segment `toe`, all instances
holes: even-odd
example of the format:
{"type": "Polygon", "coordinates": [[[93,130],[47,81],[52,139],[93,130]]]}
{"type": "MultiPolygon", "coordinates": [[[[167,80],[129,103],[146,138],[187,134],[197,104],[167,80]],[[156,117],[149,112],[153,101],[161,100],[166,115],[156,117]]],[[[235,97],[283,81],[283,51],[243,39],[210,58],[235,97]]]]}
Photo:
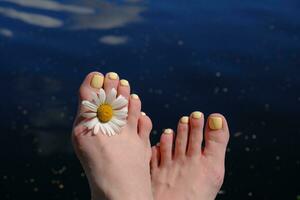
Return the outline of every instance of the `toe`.
{"type": "Polygon", "coordinates": [[[141,112],[141,115],[138,121],[138,132],[141,138],[145,143],[149,143],[150,141],[149,142],[149,137],[152,127],[152,123],[150,118],[143,112],[141,112]]]}
{"type": "Polygon", "coordinates": [[[81,119],[80,114],[81,113],[85,111],[87,110],[82,106],[81,105],[82,100],[86,100],[91,101],[93,97],[92,94],[98,92],[101,87],[102,89],[104,77],[101,73],[97,72],[92,72],[88,74],[81,85],[79,91],[79,104],[77,116],[74,124],[75,126],[79,124],[83,119],[81,119]]]}
{"type": "Polygon", "coordinates": [[[119,82],[119,77],[117,73],[113,72],[110,72],[106,74],[104,81],[104,89],[106,93],[110,92],[112,88],[115,88],[117,90],[119,82]]]}
{"type": "Polygon", "coordinates": [[[158,166],[158,151],[156,146],[154,146],[150,149],[152,149],[151,160],[150,165],[151,163],[151,168],[152,170],[157,168],[158,166]]]}
{"type": "Polygon", "coordinates": [[[100,88],[102,88],[104,80],[104,78],[102,74],[98,72],[92,72],[88,74],[81,85],[79,91],[79,96],[80,100],[90,100],[91,98],[91,91],[96,92],[98,92],[100,88]]]}
{"type": "Polygon", "coordinates": [[[123,79],[121,80],[120,81],[118,87],[118,94],[123,96],[127,99],[129,99],[130,93],[130,86],[128,81],[124,79],[123,79]]]}
{"type": "Polygon", "coordinates": [[[138,120],[141,114],[141,102],[138,96],[139,95],[133,94],[130,97],[129,103],[128,118],[128,123],[131,128],[137,129],[138,120]]]}
{"type": "Polygon", "coordinates": [[[206,124],[205,133],[205,144],[204,155],[220,161],[223,162],[225,158],[226,147],[228,143],[229,139],[229,131],[227,123],[225,117],[220,114],[214,114],[210,115],[206,124]]]}
{"type": "Polygon", "coordinates": [[[188,138],[189,122],[189,117],[185,116],[181,118],[178,124],[176,137],[175,144],[175,159],[184,157],[186,155],[187,143],[188,138]]]}
{"type": "Polygon", "coordinates": [[[197,111],[191,114],[190,121],[190,128],[188,146],[187,155],[190,156],[196,156],[201,155],[201,146],[203,138],[203,130],[204,118],[202,113],[197,111]]]}
{"type": "Polygon", "coordinates": [[[172,153],[173,135],[173,130],[171,129],[165,129],[164,133],[161,135],[160,142],[160,149],[161,161],[160,166],[169,166],[171,164],[172,160],[172,153]]]}

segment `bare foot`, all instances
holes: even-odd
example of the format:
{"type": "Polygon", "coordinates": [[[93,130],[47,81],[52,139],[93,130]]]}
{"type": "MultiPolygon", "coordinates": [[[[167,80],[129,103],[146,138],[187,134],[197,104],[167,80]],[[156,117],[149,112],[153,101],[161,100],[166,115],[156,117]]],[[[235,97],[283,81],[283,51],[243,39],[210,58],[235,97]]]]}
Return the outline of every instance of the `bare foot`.
{"type": "MultiPolygon", "coordinates": [[[[92,130],[88,129],[81,123],[84,119],[78,114],[73,127],[72,140],[77,155],[84,169],[88,179],[92,195],[93,200],[105,199],[118,200],[153,199],[151,189],[150,172],[150,168],[149,164],[151,156],[151,151],[149,139],[149,134],[151,130],[152,126],[151,120],[145,114],[141,112],[141,102],[137,95],[130,95],[130,88],[128,82],[124,80],[119,81],[119,76],[115,73],[108,73],[104,78],[101,73],[93,72],[86,77],[80,88],[79,95],[79,100],[92,100],[92,92],[98,92],[102,85],[105,91],[108,92],[115,88],[118,94],[123,96],[129,100],[127,122],[122,128],[120,134],[116,135],[110,137],[101,133],[101,129],[99,129],[99,133],[95,135],[92,130]]],[[[85,108],[80,103],[78,113],[84,112],[85,108]]]]}
{"type": "Polygon", "coordinates": [[[201,147],[203,136],[204,116],[199,112],[195,112],[189,117],[182,117],[178,125],[174,151],[172,153],[173,145],[173,131],[167,128],[162,135],[160,141],[160,145],[152,147],[151,170],[153,195],[155,200],[211,200],[215,198],[223,182],[224,174],[224,165],[226,148],[229,138],[229,132],[226,120],[221,114],[213,114],[209,116],[205,129],[205,148],[201,147]]]}

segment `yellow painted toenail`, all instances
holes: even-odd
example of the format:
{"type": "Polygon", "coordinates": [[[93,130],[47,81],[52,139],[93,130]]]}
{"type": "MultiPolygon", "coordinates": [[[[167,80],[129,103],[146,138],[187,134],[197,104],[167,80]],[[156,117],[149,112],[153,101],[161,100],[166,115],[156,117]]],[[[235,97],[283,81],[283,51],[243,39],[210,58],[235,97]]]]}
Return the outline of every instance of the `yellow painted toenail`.
{"type": "Polygon", "coordinates": [[[119,77],[117,73],[113,72],[110,72],[108,75],[108,76],[111,80],[115,80],[119,78],[117,77],[119,77]]]}
{"type": "Polygon", "coordinates": [[[196,111],[192,113],[192,117],[196,119],[200,119],[202,117],[202,113],[198,111],[196,111]]]}
{"type": "Polygon", "coordinates": [[[124,79],[120,80],[121,87],[122,86],[129,86],[129,82],[127,80],[124,79]]]}
{"type": "Polygon", "coordinates": [[[139,96],[136,94],[131,94],[131,97],[134,99],[139,99],[139,96]]]}
{"type": "Polygon", "coordinates": [[[181,123],[186,124],[189,122],[189,117],[185,116],[183,116],[180,120],[181,123]]]}
{"type": "Polygon", "coordinates": [[[142,117],[143,116],[146,116],[146,113],[145,112],[141,112],[142,117]]]}
{"type": "Polygon", "coordinates": [[[222,128],[222,118],[220,117],[210,117],[209,120],[209,125],[210,129],[214,130],[218,130],[222,128]]]}
{"type": "Polygon", "coordinates": [[[102,88],[104,79],[104,77],[98,74],[95,74],[92,79],[90,84],[91,86],[92,87],[98,89],[102,88]]]}
{"type": "Polygon", "coordinates": [[[169,129],[165,129],[164,132],[164,134],[172,134],[173,132],[173,130],[168,128],[169,129]]]}

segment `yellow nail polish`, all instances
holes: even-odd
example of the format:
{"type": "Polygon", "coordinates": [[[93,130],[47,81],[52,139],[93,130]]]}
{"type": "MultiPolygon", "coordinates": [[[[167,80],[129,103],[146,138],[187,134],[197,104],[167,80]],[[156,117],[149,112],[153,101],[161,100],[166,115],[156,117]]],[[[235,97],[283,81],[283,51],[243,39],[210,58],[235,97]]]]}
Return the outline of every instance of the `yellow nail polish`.
{"type": "Polygon", "coordinates": [[[202,117],[202,113],[198,111],[196,111],[192,113],[192,117],[196,119],[200,119],[202,117]]]}
{"type": "Polygon", "coordinates": [[[142,117],[143,116],[146,116],[146,113],[145,112],[141,112],[142,117]]]}
{"type": "Polygon", "coordinates": [[[209,118],[209,128],[213,130],[218,130],[222,128],[222,118],[220,117],[215,117],[213,116],[209,118]]]}
{"type": "Polygon", "coordinates": [[[124,79],[120,80],[121,87],[122,86],[129,86],[129,82],[127,80],[124,79]]]}
{"type": "Polygon", "coordinates": [[[113,72],[110,72],[108,75],[109,79],[114,80],[118,79],[118,77],[119,77],[117,73],[113,72]]]}
{"type": "Polygon", "coordinates": [[[189,117],[185,116],[183,116],[180,120],[181,123],[186,124],[189,122],[189,117]]]}
{"type": "Polygon", "coordinates": [[[173,132],[173,130],[168,128],[169,129],[165,129],[164,132],[164,134],[172,134],[173,132]]]}
{"type": "Polygon", "coordinates": [[[91,86],[92,87],[98,89],[102,88],[104,79],[104,77],[98,74],[95,74],[92,79],[90,84],[91,86]]]}
{"type": "Polygon", "coordinates": [[[139,99],[139,96],[136,94],[131,94],[131,97],[134,99],[139,99]]]}

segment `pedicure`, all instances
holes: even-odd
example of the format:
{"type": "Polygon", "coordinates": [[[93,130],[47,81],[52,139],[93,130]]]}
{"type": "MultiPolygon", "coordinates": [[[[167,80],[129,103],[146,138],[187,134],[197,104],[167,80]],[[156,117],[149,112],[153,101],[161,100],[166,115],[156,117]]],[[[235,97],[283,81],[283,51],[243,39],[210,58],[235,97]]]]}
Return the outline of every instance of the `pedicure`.
{"type": "Polygon", "coordinates": [[[213,130],[218,130],[222,128],[222,118],[220,117],[213,117],[213,116],[209,118],[209,128],[213,130]]]}
{"type": "Polygon", "coordinates": [[[120,80],[121,87],[122,86],[129,86],[129,82],[127,80],[124,79],[120,80]]]}
{"type": "Polygon", "coordinates": [[[169,129],[165,129],[164,132],[164,134],[172,134],[173,132],[173,130],[168,128],[169,129]]]}
{"type": "Polygon", "coordinates": [[[184,124],[188,124],[189,120],[189,117],[185,116],[183,116],[180,120],[180,122],[184,124]]]}
{"type": "Polygon", "coordinates": [[[131,97],[134,99],[139,99],[139,96],[136,94],[131,94],[131,97]]]}
{"type": "Polygon", "coordinates": [[[196,119],[200,119],[202,117],[202,113],[198,111],[196,111],[192,113],[192,117],[196,119]]]}
{"type": "Polygon", "coordinates": [[[141,112],[142,117],[143,116],[146,116],[146,113],[145,112],[141,112]]]}
{"type": "Polygon", "coordinates": [[[102,88],[103,84],[104,78],[102,75],[96,74],[95,74],[92,79],[90,84],[91,86],[92,87],[98,89],[102,88]]]}
{"type": "Polygon", "coordinates": [[[109,79],[114,80],[118,79],[118,77],[119,77],[117,73],[113,72],[110,72],[108,75],[109,79]]]}

